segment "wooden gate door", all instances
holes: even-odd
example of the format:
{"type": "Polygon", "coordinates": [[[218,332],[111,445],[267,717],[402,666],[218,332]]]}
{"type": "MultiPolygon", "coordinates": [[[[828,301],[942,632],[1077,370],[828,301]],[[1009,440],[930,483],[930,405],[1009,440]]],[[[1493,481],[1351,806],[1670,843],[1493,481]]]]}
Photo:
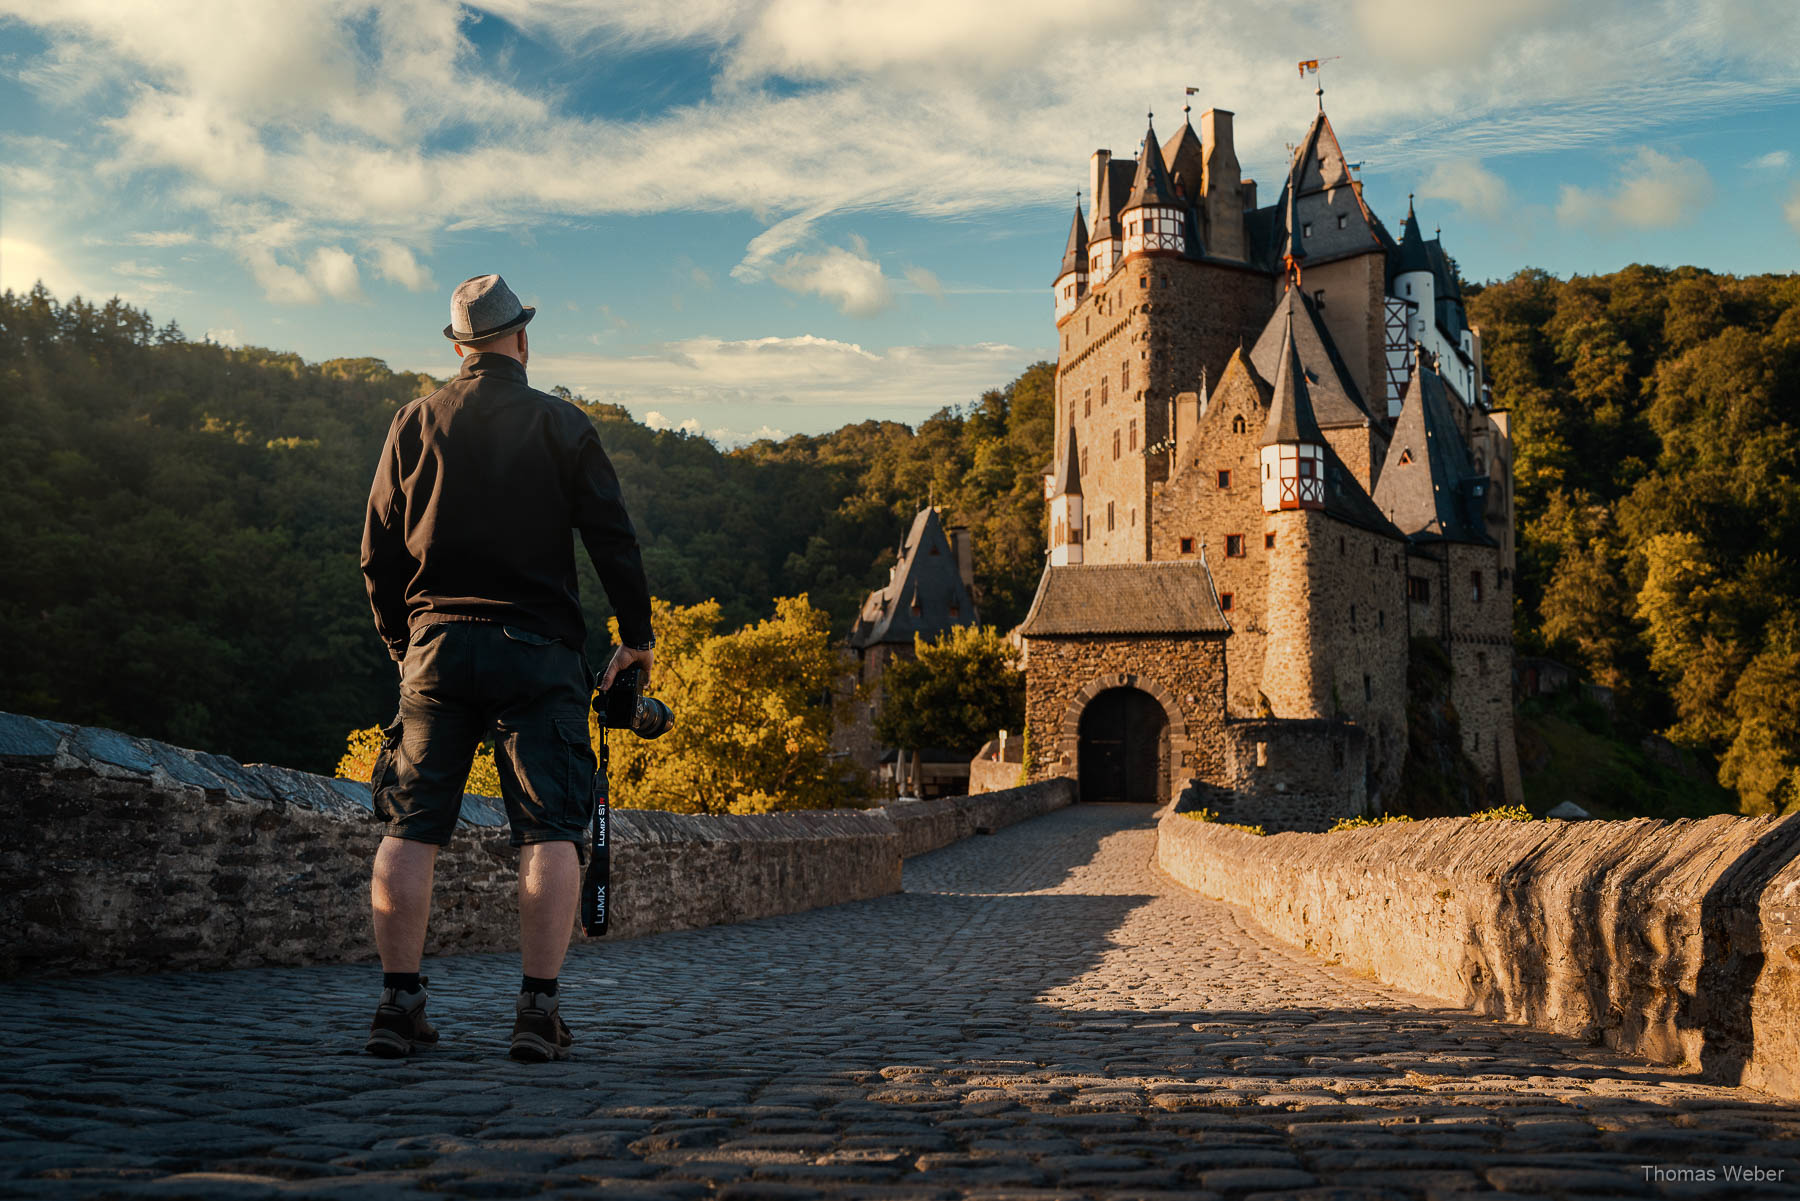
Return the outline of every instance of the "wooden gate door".
{"type": "Polygon", "coordinates": [[[1083,711],[1079,727],[1078,772],[1081,801],[1090,802],[1155,803],[1165,798],[1162,783],[1162,747],[1166,739],[1167,719],[1160,704],[1149,695],[1134,688],[1116,688],[1097,695],[1083,711]]]}

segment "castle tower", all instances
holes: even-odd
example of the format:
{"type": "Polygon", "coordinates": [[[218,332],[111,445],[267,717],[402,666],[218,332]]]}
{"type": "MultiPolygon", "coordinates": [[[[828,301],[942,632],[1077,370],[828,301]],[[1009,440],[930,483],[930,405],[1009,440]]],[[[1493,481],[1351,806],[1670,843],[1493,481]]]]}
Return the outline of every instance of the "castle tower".
{"type": "Polygon", "coordinates": [[[1147,128],[1130,195],[1120,215],[1124,228],[1124,252],[1127,257],[1139,254],[1184,254],[1186,249],[1186,205],[1177,195],[1165,165],[1152,123],[1147,128]]]}
{"type": "Polygon", "coordinates": [[[1115,163],[1110,151],[1102,149],[1094,152],[1092,177],[1094,182],[1092,224],[1088,240],[1088,269],[1091,283],[1097,284],[1107,278],[1123,258],[1121,229],[1114,218],[1124,199],[1116,177],[1120,167],[1130,168],[1131,162],[1115,163]]]}
{"type": "Polygon", "coordinates": [[[1262,691],[1276,717],[1317,718],[1333,715],[1330,667],[1316,651],[1320,638],[1315,559],[1322,556],[1325,542],[1325,440],[1313,412],[1305,374],[1294,347],[1290,318],[1285,329],[1260,451],[1261,487],[1268,569],[1267,600],[1271,615],[1262,676],[1262,691]]]}
{"type": "Polygon", "coordinates": [[[1088,242],[1087,229],[1078,198],[1066,249],[1054,286],[1056,320],[1059,324],[1074,311],[1087,292],[1088,270],[1088,242]]]}
{"type": "Polygon", "coordinates": [[[1076,432],[1072,427],[1068,432],[1064,453],[1058,460],[1049,503],[1050,535],[1050,563],[1054,566],[1078,565],[1083,562],[1083,503],[1076,432]]]}
{"type": "Polygon", "coordinates": [[[1394,285],[1398,298],[1411,303],[1408,325],[1409,342],[1416,344],[1427,341],[1436,319],[1435,277],[1410,196],[1409,207],[1403,230],[1394,285]]]}

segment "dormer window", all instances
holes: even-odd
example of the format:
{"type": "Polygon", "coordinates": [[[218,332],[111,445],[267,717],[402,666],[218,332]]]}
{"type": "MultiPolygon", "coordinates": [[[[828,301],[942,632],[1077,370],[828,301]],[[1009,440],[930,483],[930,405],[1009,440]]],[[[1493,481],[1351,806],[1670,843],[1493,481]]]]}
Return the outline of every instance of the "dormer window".
{"type": "Polygon", "coordinates": [[[1341,230],[1347,228],[1347,215],[1341,213],[1337,218],[1337,228],[1341,230]]]}
{"type": "Polygon", "coordinates": [[[1310,238],[1313,232],[1313,228],[1311,223],[1303,223],[1302,230],[1302,238],[1310,238]]]}
{"type": "Polygon", "coordinates": [[[1410,448],[1403,448],[1398,463],[1403,466],[1413,464],[1413,457],[1410,448]]]}

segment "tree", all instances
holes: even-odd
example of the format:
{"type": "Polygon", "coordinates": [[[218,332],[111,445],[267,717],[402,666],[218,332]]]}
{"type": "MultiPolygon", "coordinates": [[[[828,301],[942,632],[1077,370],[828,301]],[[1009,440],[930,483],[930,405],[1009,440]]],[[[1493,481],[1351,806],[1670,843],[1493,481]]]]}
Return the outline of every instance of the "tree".
{"type": "Polygon", "coordinates": [[[719,633],[720,606],[715,600],[684,607],[653,600],[653,624],[659,637],[652,693],[674,709],[674,727],[658,740],[646,741],[624,731],[606,731],[611,746],[611,799],[623,806],[703,813],[756,813],[779,809],[828,808],[843,802],[846,786],[841,768],[830,756],[833,681],[842,668],[826,615],[803,595],[777,599],[773,616],[730,633],[719,633]]]}
{"type": "Polygon", "coordinates": [[[875,726],[876,736],[889,745],[905,749],[942,748],[972,754],[999,730],[1020,731],[1024,724],[1024,679],[1018,665],[1018,650],[992,626],[955,628],[932,643],[916,635],[913,659],[898,658],[889,663],[883,681],[884,701],[875,726]]]}

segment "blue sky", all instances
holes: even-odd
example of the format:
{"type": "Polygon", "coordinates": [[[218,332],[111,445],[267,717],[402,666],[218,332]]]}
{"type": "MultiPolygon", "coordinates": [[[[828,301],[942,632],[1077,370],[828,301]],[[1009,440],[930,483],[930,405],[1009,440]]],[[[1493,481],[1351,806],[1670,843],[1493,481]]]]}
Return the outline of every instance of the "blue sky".
{"type": "Polygon", "coordinates": [[[1134,154],[1148,108],[1165,136],[1181,121],[1182,96],[1237,112],[1239,159],[1270,194],[1316,103],[1293,63],[1324,56],[1325,107],[1376,211],[1397,229],[1409,192],[1471,278],[1501,277],[1529,264],[1566,275],[1646,262],[1744,272],[1800,269],[1800,9],[1788,0],[1644,0],[1169,4],[1121,0],[1100,8],[1075,0],[868,0],[687,0],[685,4],[535,0],[290,0],[278,5],[225,0],[0,0],[0,285],[126,297],[195,335],[297,351],[308,359],[368,355],[441,376],[453,363],[441,336],[449,289],[469,275],[497,269],[534,304],[532,379],[625,404],[642,418],[735,442],[760,433],[818,432],[870,416],[908,421],[973,397],[1054,351],[1049,286],[1094,147],[1134,154]]]}

